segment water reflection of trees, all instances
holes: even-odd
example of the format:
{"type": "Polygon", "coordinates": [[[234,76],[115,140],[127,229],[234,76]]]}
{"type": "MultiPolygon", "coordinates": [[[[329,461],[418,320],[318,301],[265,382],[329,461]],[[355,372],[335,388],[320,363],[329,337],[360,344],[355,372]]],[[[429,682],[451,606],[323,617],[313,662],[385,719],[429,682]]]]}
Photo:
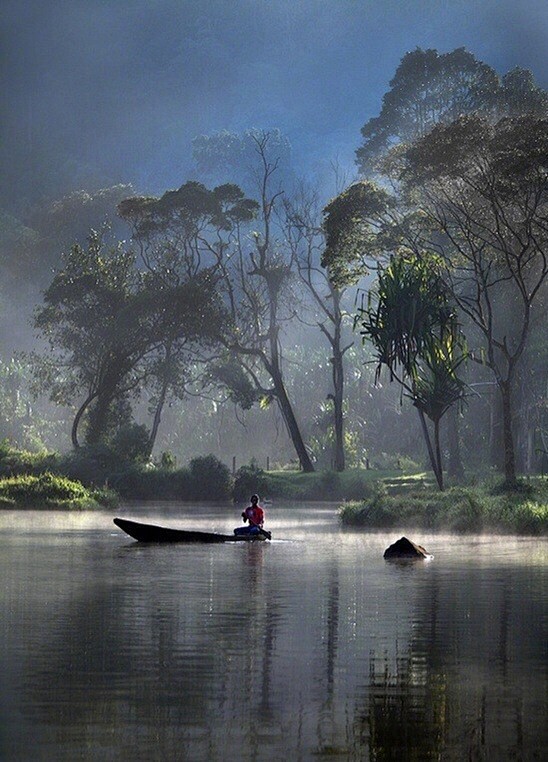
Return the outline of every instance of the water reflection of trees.
{"type": "Polygon", "coordinates": [[[424,659],[417,660],[411,653],[397,657],[394,671],[390,667],[391,658],[380,659],[372,656],[370,666],[368,700],[365,714],[357,716],[356,730],[360,745],[367,747],[373,760],[418,760],[439,759],[443,746],[445,715],[446,687],[443,675],[430,674],[424,659]]]}
{"type": "Polygon", "coordinates": [[[537,722],[545,705],[544,680],[516,669],[516,654],[525,651],[535,652],[535,643],[543,642],[542,625],[531,599],[520,594],[527,584],[524,571],[515,571],[516,579],[496,580],[495,587],[490,569],[454,572],[458,579],[440,581],[440,574],[431,574],[419,600],[415,599],[412,635],[402,649],[395,643],[395,650],[371,653],[363,703],[357,706],[354,743],[374,760],[481,759],[540,759],[548,741],[545,727],[537,722]]]}
{"type": "Polygon", "coordinates": [[[211,568],[204,597],[185,600],[170,578],[155,580],[156,595],[139,583],[93,584],[79,595],[50,602],[49,617],[51,624],[47,638],[29,651],[26,661],[25,711],[31,721],[55,726],[55,738],[74,752],[92,745],[108,747],[112,737],[138,759],[140,745],[159,750],[165,745],[166,760],[176,747],[183,758],[206,758],[211,748],[221,749],[227,738],[240,738],[249,750],[262,742],[254,729],[264,730],[273,714],[270,707],[270,684],[279,608],[274,590],[267,594],[262,574],[265,547],[242,548],[243,574],[225,579],[211,568]],[[224,717],[227,730],[223,741],[224,717]]]}
{"type": "Polygon", "coordinates": [[[188,575],[177,584],[176,553],[156,568],[148,569],[156,555],[134,553],[122,562],[138,565],[132,578],[96,582],[50,604],[48,636],[28,653],[26,668],[26,710],[33,722],[51,725],[61,749],[122,748],[139,759],[140,749],[154,748],[167,759],[177,749],[181,759],[218,759],[239,749],[243,759],[318,758],[336,754],[341,758],[361,760],[481,759],[532,758],[544,748],[544,730],[534,725],[545,706],[544,684],[539,674],[525,674],[523,664],[537,663],[544,626],[535,606],[542,602],[541,585],[531,591],[531,573],[516,567],[509,573],[478,567],[452,569],[450,574],[438,563],[393,569],[383,566],[371,577],[371,566],[348,565],[335,549],[310,563],[299,564],[295,548],[287,565],[272,565],[272,548],[257,545],[239,549],[237,565],[228,572],[218,559],[227,556],[213,551],[197,558],[188,575]]]}

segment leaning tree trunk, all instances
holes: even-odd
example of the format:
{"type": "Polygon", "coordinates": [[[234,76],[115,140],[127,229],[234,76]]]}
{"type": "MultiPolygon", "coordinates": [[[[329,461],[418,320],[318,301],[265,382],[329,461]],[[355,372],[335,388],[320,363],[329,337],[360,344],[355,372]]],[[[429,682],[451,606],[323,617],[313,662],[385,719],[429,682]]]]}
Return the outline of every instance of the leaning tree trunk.
{"type": "Polygon", "coordinates": [[[270,371],[278,404],[287,427],[288,432],[296,452],[303,472],[311,473],[315,470],[309,455],[306,449],[291,403],[287,394],[281,373],[277,366],[270,366],[270,371]]]}
{"type": "Polygon", "coordinates": [[[149,437],[146,455],[150,459],[153,450],[161,421],[161,418],[169,386],[169,363],[171,359],[172,348],[170,343],[168,343],[165,350],[164,371],[160,392],[154,415],[151,431],[149,437]]]}
{"type": "Polygon", "coordinates": [[[79,449],[80,445],[78,437],[78,431],[79,425],[83,415],[90,404],[96,398],[97,394],[96,392],[89,394],[78,410],[73,421],[71,432],[71,439],[74,449],[79,449]]]}
{"type": "Polygon", "coordinates": [[[148,442],[146,456],[148,460],[152,453],[161,421],[161,417],[167,393],[169,382],[166,377],[163,382],[162,386],[156,407],[152,426],[148,442]]]}
{"type": "Polygon", "coordinates": [[[436,419],[433,421],[434,427],[434,444],[436,464],[436,468],[438,479],[438,483],[440,491],[444,491],[443,472],[443,467],[440,443],[440,419],[436,419]]]}

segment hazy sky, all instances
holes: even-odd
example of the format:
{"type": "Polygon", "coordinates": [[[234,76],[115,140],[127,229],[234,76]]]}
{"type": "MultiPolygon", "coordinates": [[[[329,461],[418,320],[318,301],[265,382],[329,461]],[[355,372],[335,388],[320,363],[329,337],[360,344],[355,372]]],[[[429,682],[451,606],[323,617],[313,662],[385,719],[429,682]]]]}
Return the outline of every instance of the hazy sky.
{"type": "Polygon", "coordinates": [[[462,45],[502,74],[517,65],[532,69],[539,84],[547,86],[548,1],[540,0],[39,0],[1,0],[0,9],[2,36],[2,110],[3,156],[40,157],[35,173],[56,172],[61,161],[89,167],[90,174],[113,181],[133,181],[138,189],[156,192],[183,183],[191,166],[191,140],[195,135],[223,129],[281,128],[291,140],[296,166],[307,170],[323,157],[338,156],[351,165],[363,123],[379,112],[381,98],[403,54],[417,47],[433,47],[444,53],[462,45]]]}

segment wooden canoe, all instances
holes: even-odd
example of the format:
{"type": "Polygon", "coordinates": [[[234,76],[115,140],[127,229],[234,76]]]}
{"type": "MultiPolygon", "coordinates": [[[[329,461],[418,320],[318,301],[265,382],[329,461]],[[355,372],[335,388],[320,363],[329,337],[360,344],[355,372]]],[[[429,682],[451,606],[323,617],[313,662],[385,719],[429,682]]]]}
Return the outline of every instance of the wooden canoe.
{"type": "Polygon", "coordinates": [[[263,541],[270,538],[269,533],[250,535],[226,535],[208,532],[175,529],[118,518],[112,519],[116,525],[134,539],[141,542],[162,543],[213,543],[263,541]]]}

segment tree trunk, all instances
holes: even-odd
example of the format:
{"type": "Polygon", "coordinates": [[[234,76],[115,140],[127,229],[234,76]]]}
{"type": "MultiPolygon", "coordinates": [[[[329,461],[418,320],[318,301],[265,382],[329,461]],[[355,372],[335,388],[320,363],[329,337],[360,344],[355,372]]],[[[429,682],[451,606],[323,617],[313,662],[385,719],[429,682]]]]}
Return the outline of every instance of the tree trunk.
{"type": "Polygon", "coordinates": [[[304,444],[296,418],[290,401],[287,394],[281,373],[277,367],[271,367],[271,374],[278,404],[287,427],[288,432],[298,457],[303,472],[311,473],[315,470],[309,455],[304,444]]]}
{"type": "Polygon", "coordinates": [[[71,439],[74,449],[79,449],[80,447],[78,436],[78,428],[82,417],[84,413],[89,405],[97,395],[96,393],[91,393],[82,404],[78,410],[73,421],[71,432],[71,439]]]}
{"type": "Polygon", "coordinates": [[[435,451],[436,467],[438,484],[440,491],[444,491],[443,474],[443,466],[440,442],[440,420],[437,418],[434,422],[434,435],[435,451]]]}
{"type": "Polygon", "coordinates": [[[166,398],[169,385],[169,365],[171,358],[172,348],[171,343],[167,343],[165,351],[164,368],[164,375],[157,405],[155,411],[146,454],[148,459],[151,457],[161,420],[162,413],[166,398]]]}
{"type": "Polygon", "coordinates": [[[431,441],[424,413],[419,409],[417,408],[425,441],[427,448],[432,468],[440,491],[443,491],[443,475],[440,474],[438,464],[431,441]]]}
{"type": "Polygon", "coordinates": [[[155,410],[153,422],[149,438],[147,451],[146,455],[149,460],[152,453],[159,428],[161,417],[169,383],[166,376],[163,382],[157,405],[155,410]]]}
{"type": "Polygon", "coordinates": [[[108,417],[113,396],[103,391],[98,395],[96,403],[90,414],[89,422],[86,439],[87,443],[91,445],[96,445],[104,440],[108,424],[108,417]]]}
{"type": "Polygon", "coordinates": [[[459,480],[463,479],[464,475],[464,468],[462,463],[460,447],[459,432],[459,416],[457,407],[453,406],[447,411],[448,433],[448,465],[447,472],[449,477],[459,480]]]}
{"type": "Polygon", "coordinates": [[[106,375],[96,396],[97,400],[95,405],[90,413],[89,422],[86,439],[88,444],[95,445],[104,441],[108,430],[109,422],[109,415],[112,403],[115,398],[120,381],[123,376],[123,372],[111,372],[106,375]]]}
{"type": "Polygon", "coordinates": [[[503,442],[505,483],[507,487],[511,487],[515,486],[517,479],[516,474],[514,441],[512,427],[511,381],[507,381],[501,382],[499,386],[501,394],[503,425],[503,442]]]}
{"type": "Polygon", "coordinates": [[[501,470],[505,464],[502,456],[503,450],[502,421],[503,420],[501,398],[499,394],[495,394],[490,409],[490,431],[489,444],[490,466],[501,470]]]}
{"type": "Polygon", "coordinates": [[[343,405],[344,383],[343,355],[338,347],[334,349],[332,360],[333,365],[332,369],[334,392],[333,400],[334,406],[334,426],[335,436],[334,465],[335,471],[340,472],[345,471],[344,431],[343,405]]]}

